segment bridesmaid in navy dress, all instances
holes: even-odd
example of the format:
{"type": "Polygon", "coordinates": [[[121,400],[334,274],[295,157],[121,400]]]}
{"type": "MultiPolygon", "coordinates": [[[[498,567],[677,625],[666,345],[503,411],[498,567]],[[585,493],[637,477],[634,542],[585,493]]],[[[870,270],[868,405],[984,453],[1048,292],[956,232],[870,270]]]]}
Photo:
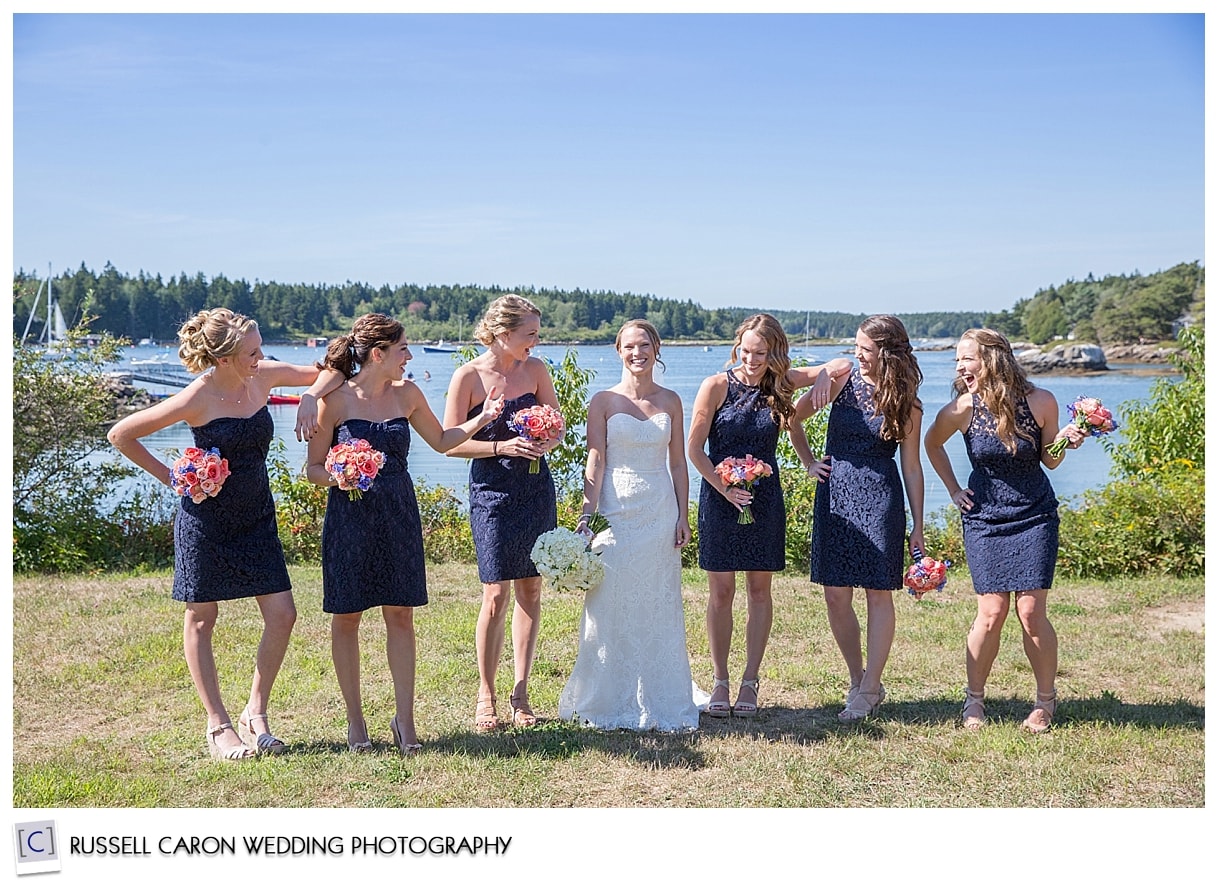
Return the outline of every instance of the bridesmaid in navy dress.
{"type": "Polygon", "coordinates": [[[711,717],[754,716],[757,712],[758,674],[772,623],[772,574],[785,568],[785,513],[776,452],[779,435],[794,414],[793,389],[814,384],[812,399],[819,407],[827,403],[833,374],[849,371],[850,361],[841,358],[822,366],[791,368],[786,335],[777,320],[765,313],[747,318],[737,329],[727,371],[707,377],[699,388],[693,409],[688,444],[688,457],[702,477],[698,511],[699,565],[708,573],[709,591],[707,614],[708,641],[714,670],[714,688],[705,711],[711,717]],[[728,659],[733,627],[733,607],[737,571],[744,571],[747,592],[746,655],[742,680],[735,705],[729,705],[728,659]],[[743,457],[749,454],[770,464],[773,474],[758,481],[751,492],[740,486],[724,486],[714,469],[726,457],[743,457]],[[737,518],[745,505],[751,506],[754,524],[739,524],[737,518]]]}
{"type": "Polygon", "coordinates": [[[1022,728],[1038,733],[1048,730],[1056,710],[1057,636],[1047,617],[1047,591],[1051,588],[1058,550],[1058,503],[1043,466],[1054,470],[1064,460],[1047,452],[1052,442],[1065,437],[1071,450],[1080,446],[1086,435],[1072,423],[1058,429],[1059,407],[1052,393],[1030,384],[1006,337],[991,329],[975,329],[964,332],[956,350],[956,377],[952,390],[959,396],[941,409],[925,437],[926,454],[962,515],[966,555],[979,610],[967,638],[967,680],[963,717],[965,728],[978,729],[985,723],[984,688],[1000,645],[1001,630],[1010,609],[1012,593],[1023,634],[1023,645],[1036,679],[1036,701],[1022,728]],[[943,445],[957,432],[963,433],[972,469],[966,489],[959,485],[943,445]]]}
{"type": "Polygon", "coordinates": [[[512,618],[514,678],[510,699],[513,724],[531,727],[537,720],[528,698],[528,679],[535,651],[540,619],[542,580],[530,557],[535,538],[557,525],[555,486],[543,455],[559,445],[562,438],[539,444],[512,431],[508,423],[517,411],[539,404],[560,407],[547,366],[530,353],[539,340],[540,312],[534,304],[519,295],[506,295],[491,302],[474,335],[487,350],[456,370],[448,388],[444,424],[453,427],[479,413],[490,389],[502,389],[505,401],[501,415],[469,440],[450,450],[448,455],[471,458],[470,491],[471,523],[483,593],[476,631],[476,648],[480,682],[474,726],[482,732],[498,728],[495,682],[505,636],[508,601],[514,592],[515,606],[512,618]],[[529,464],[540,459],[540,472],[529,474],[529,464]]]}
{"type": "Polygon", "coordinates": [[[298,438],[310,438],[316,429],[316,398],[338,383],[338,373],[319,374],[319,368],[263,359],[258,325],[247,317],[219,308],[199,312],[179,329],[179,356],[189,371],[203,374],[178,394],[116,422],[107,435],[111,443],[130,460],[170,487],[169,468],[139,440],[182,420],[190,426],[197,448],[217,447],[229,464],[230,474],[218,494],[197,504],[184,495],[175,525],[174,599],[185,602],[184,651],[193,682],[207,714],[206,741],[213,758],[236,761],[285,750],[284,743],[270,733],[267,718],[268,697],[285,655],[296,614],[277,527],[265,461],[274,430],[266,403],[272,387],[312,385],[302,397],[296,429],[298,438]],[[264,622],[248,702],[239,719],[239,733],[234,729],[222,698],[212,648],[212,636],[219,612],[219,601],[256,597],[264,622]]]}
{"type": "Polygon", "coordinates": [[[814,460],[801,424],[812,410],[807,395],[798,402],[791,430],[792,443],[807,471],[819,481],[815,496],[810,562],[811,581],[824,587],[830,629],[849,670],[850,684],[845,708],[837,715],[841,721],[857,721],[871,714],[887,696],[881,678],[895,635],[894,592],[902,588],[906,541],[906,512],[902,495],[903,482],[913,520],[908,546],[922,550],[924,481],[919,448],[923,417],[917,390],[923,378],[904,326],[895,315],[875,315],[864,320],[857,332],[855,354],[859,366],[847,375],[834,379],[824,458],[814,460]],[[861,630],[853,605],[854,587],[864,588],[867,611],[866,668],[863,661],[861,630]],[[899,449],[901,466],[899,474],[895,457],[899,449]]]}
{"type": "Polygon", "coordinates": [[[437,452],[445,452],[496,417],[503,404],[492,388],[484,413],[458,427],[444,430],[416,384],[402,377],[411,355],[401,323],[383,314],[367,314],[356,320],[351,333],[330,342],[323,365],[342,373],[348,380],[320,401],[319,430],[310,441],[306,474],[312,483],[330,487],[322,536],[323,610],[332,614],[332,655],[347,714],[347,745],[353,753],[373,750],[361,702],[359,629],[363,611],[380,606],[386,626],[387,656],[393,682],[396,713],[389,725],[394,744],[402,755],[420,750],[414,716],[416,648],[412,608],[428,603],[421,522],[412,480],[406,466],[412,427],[437,452]],[[386,458],[370,488],[356,500],[339,487],[324,463],[331,445],[363,437],[386,458]]]}

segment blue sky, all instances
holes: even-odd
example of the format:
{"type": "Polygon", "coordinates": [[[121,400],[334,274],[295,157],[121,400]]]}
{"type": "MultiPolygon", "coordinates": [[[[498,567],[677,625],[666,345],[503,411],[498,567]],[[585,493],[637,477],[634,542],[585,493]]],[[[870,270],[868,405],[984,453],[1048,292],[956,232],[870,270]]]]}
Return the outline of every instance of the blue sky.
{"type": "Polygon", "coordinates": [[[13,17],[14,266],[39,273],[112,263],[119,271],[320,283],[526,285],[646,293],[717,306],[900,312],[1002,308],[1066,279],[1156,270],[1204,257],[1204,23],[1202,15],[218,15],[68,15],[13,17]]]}

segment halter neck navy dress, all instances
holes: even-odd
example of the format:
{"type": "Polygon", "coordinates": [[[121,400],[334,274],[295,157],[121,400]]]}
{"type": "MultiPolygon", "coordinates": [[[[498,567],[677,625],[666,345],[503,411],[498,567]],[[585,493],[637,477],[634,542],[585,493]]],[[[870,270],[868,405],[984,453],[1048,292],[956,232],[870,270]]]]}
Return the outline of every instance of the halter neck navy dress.
{"type": "Polygon", "coordinates": [[[222,417],[191,429],[195,446],[204,449],[216,448],[228,462],[230,473],[218,494],[197,504],[184,495],[174,525],[175,554],[172,599],[197,603],[229,600],[292,590],[278,534],[274,504],[265,462],[275,427],[268,409],[264,406],[250,418],[222,417]]]}
{"type": "Polygon", "coordinates": [[[771,410],[761,397],[760,387],[745,385],[729,369],[726,373],[728,388],[724,403],[714,415],[708,434],[708,455],[715,466],[727,457],[743,457],[749,454],[770,464],[773,474],[754,483],[751,507],[755,523],[738,524],[739,511],[715,488],[702,479],[698,507],[699,567],[712,572],[740,571],[782,571],[785,567],[785,509],[776,454],[779,431],[771,410]]]}
{"type": "Polygon", "coordinates": [[[1055,571],[1059,538],[1058,501],[1041,462],[1041,431],[1025,398],[1016,403],[1016,424],[1031,438],[1017,435],[1016,454],[1012,455],[997,434],[997,418],[986,406],[979,395],[972,394],[972,418],[964,436],[972,470],[968,484],[973,493],[971,511],[961,513],[967,563],[976,594],[1050,589],[1055,571]]]}
{"type": "Polygon", "coordinates": [[[422,606],[428,602],[421,522],[415,491],[407,466],[411,435],[408,421],[404,416],[381,422],[350,418],[336,427],[332,444],[362,438],[385,455],[385,461],[370,488],[357,499],[351,499],[347,491],[330,486],[322,537],[323,611],[334,614],[350,614],[381,606],[422,606]]]}
{"type": "MultiPolygon", "coordinates": [[[[471,524],[480,582],[487,583],[540,576],[530,556],[537,537],[557,526],[556,492],[548,464],[543,456],[538,474],[529,474],[530,461],[520,457],[475,457],[470,464],[469,493],[471,524]]],[[[483,441],[505,441],[519,436],[510,426],[510,419],[518,411],[538,404],[535,394],[531,392],[505,402],[501,415],[471,437],[483,441]]],[[[469,411],[467,420],[481,414],[482,404],[469,411]]]]}

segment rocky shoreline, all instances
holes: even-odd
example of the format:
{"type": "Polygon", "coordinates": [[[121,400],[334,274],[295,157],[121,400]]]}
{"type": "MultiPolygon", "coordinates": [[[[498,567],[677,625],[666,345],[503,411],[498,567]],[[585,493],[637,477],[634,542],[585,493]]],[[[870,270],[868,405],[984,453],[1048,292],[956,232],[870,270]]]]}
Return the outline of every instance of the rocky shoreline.
{"type": "Polygon", "coordinates": [[[1173,350],[1156,344],[1127,344],[1104,347],[1094,344],[1065,344],[1046,349],[1030,346],[1017,347],[1016,357],[1025,370],[1032,374],[1055,373],[1086,373],[1108,371],[1110,364],[1131,365],[1144,368],[1155,373],[1169,373],[1177,371],[1170,359],[1173,350]]]}

